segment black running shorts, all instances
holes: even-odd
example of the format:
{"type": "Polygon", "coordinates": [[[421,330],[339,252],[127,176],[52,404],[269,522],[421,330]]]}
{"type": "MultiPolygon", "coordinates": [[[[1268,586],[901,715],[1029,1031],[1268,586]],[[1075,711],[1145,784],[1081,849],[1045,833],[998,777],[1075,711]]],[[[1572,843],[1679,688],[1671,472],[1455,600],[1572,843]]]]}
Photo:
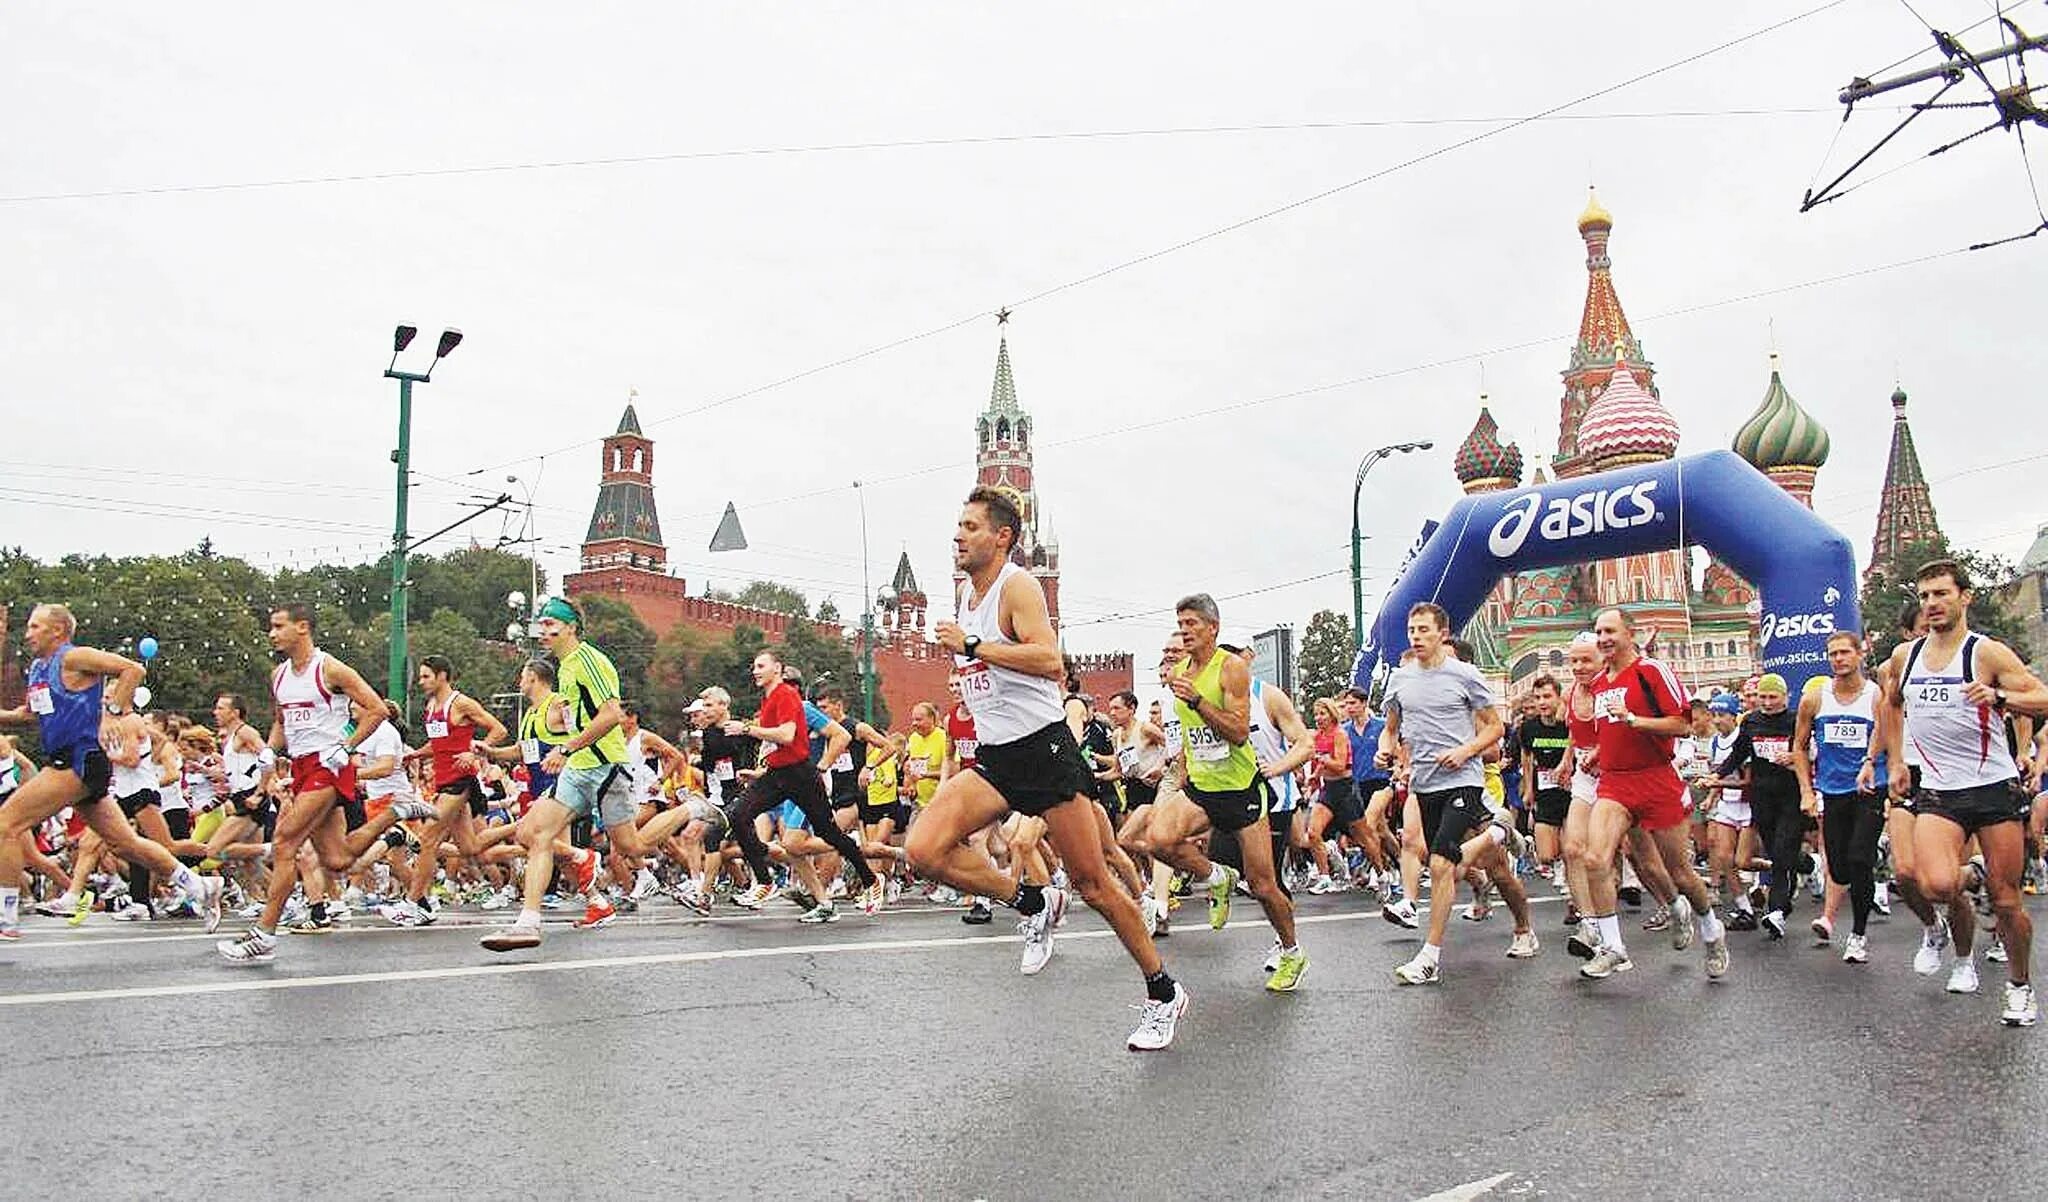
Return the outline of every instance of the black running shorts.
{"type": "Polygon", "coordinates": [[[1271,790],[1263,775],[1255,777],[1251,785],[1241,790],[1207,791],[1190,784],[1184,788],[1185,795],[1203,810],[1214,829],[1232,833],[1243,830],[1265,816],[1271,803],[1271,790]]]}
{"type": "Polygon", "coordinates": [[[1564,825],[1570,807],[1571,794],[1569,789],[1542,789],[1535,792],[1534,822],[1560,828],[1564,825]]]}
{"type": "Polygon", "coordinates": [[[1491,813],[1483,803],[1481,786],[1468,786],[1416,794],[1422,821],[1422,833],[1429,838],[1428,849],[1433,856],[1441,856],[1455,863],[1462,858],[1462,843],[1477,829],[1491,819],[1491,813]]]}
{"type": "Polygon", "coordinates": [[[1922,788],[1916,798],[1915,812],[1920,816],[1944,818],[1959,825],[1966,835],[1974,834],[1982,828],[2010,821],[2024,822],[2029,815],[2029,800],[2017,781],[2004,781],[1970,788],[1950,790],[1922,788]]]}
{"type": "Polygon", "coordinates": [[[1096,783],[1064,718],[1060,718],[1037,732],[1001,745],[983,741],[978,747],[975,770],[997,790],[1012,811],[1036,818],[1055,806],[1078,797],[1093,798],[1096,783]]]}

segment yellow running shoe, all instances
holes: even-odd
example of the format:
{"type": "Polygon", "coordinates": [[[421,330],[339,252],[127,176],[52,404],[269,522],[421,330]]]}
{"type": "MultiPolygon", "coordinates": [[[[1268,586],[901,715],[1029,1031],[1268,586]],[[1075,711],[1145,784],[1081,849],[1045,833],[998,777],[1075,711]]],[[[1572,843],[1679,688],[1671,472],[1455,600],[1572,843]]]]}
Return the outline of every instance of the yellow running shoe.
{"type": "Polygon", "coordinates": [[[1224,878],[1220,883],[1209,886],[1209,919],[1212,930],[1223,930],[1229,917],[1234,890],[1240,878],[1240,873],[1234,868],[1223,866],[1224,878]]]}
{"type": "Polygon", "coordinates": [[[1291,952],[1282,952],[1276,968],[1265,984],[1268,991],[1277,993],[1295,991],[1309,962],[1306,953],[1297,948],[1291,952]]]}

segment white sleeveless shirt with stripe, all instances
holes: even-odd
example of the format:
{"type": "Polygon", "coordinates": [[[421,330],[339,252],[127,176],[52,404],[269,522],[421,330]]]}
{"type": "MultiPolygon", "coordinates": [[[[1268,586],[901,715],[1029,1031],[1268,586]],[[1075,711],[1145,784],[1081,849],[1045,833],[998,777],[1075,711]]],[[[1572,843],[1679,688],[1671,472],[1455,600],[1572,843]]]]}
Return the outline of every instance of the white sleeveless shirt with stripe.
{"type": "MultiPolygon", "coordinates": [[[[1016,742],[1064,719],[1064,701],[1060,682],[961,656],[956,656],[962,700],[974,719],[980,748],[1016,742]]],[[[1015,642],[1000,629],[1000,597],[1009,578],[1024,571],[1013,562],[1006,561],[985,595],[975,604],[972,579],[963,581],[956,599],[957,623],[967,634],[990,646],[1015,642]]]]}
{"type": "Polygon", "coordinates": [[[324,752],[342,742],[350,719],[348,698],[329,691],[324,680],[325,653],[316,649],[302,671],[295,671],[289,659],[273,672],[272,691],[285,737],[287,755],[295,759],[324,752]]]}
{"type": "MultiPolygon", "coordinates": [[[[1270,721],[1264,698],[1265,682],[1254,676],[1251,682],[1248,733],[1247,739],[1261,768],[1277,762],[1287,754],[1288,746],[1286,739],[1270,721]]],[[[1271,811],[1281,813],[1293,811],[1297,800],[1295,778],[1293,772],[1268,781],[1274,795],[1271,811]]]]}
{"type": "Polygon", "coordinates": [[[1974,674],[1974,655],[1980,636],[1968,635],[1952,661],[1936,670],[1926,662],[1926,637],[1915,640],[1908,653],[1908,665],[1903,684],[1905,739],[1922,771],[1922,786],[1929,789],[1956,790],[1997,784],[2016,779],[2020,773],[2008,745],[2004,718],[1989,706],[1971,703],[1963,693],[1974,674]]]}

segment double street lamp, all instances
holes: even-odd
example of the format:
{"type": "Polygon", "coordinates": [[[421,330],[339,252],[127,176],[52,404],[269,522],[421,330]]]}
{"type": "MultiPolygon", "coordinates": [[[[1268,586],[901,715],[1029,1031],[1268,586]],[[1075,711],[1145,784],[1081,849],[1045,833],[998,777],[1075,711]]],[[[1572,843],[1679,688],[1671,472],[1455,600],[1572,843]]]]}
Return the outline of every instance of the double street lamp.
{"type": "Polygon", "coordinates": [[[440,336],[433,361],[424,374],[397,370],[398,356],[407,349],[419,332],[414,325],[398,325],[394,331],[392,357],[383,376],[399,381],[399,410],[398,443],[390,458],[396,466],[396,500],[391,562],[390,616],[391,628],[387,696],[397,704],[401,713],[408,712],[406,563],[408,547],[409,450],[412,386],[429,382],[433,368],[459,345],[464,335],[457,329],[445,329],[440,336]]]}
{"type": "Polygon", "coordinates": [[[1368,453],[1361,462],[1356,472],[1351,508],[1350,574],[1353,604],[1352,628],[1354,652],[1362,649],[1364,624],[1361,550],[1362,538],[1359,509],[1362,488],[1368,474],[1380,461],[1397,453],[1407,453],[1431,449],[1434,444],[1426,439],[1381,447],[1368,453]]]}

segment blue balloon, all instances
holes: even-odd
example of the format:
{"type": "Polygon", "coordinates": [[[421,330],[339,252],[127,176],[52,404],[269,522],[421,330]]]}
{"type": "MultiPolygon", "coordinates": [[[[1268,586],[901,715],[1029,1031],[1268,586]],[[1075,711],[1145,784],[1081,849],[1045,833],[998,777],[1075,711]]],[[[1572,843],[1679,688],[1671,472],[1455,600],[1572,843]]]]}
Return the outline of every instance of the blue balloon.
{"type": "Polygon", "coordinates": [[[152,660],[157,656],[159,649],[158,641],[154,637],[146,636],[138,642],[138,650],[141,656],[145,661],[152,660]]]}

